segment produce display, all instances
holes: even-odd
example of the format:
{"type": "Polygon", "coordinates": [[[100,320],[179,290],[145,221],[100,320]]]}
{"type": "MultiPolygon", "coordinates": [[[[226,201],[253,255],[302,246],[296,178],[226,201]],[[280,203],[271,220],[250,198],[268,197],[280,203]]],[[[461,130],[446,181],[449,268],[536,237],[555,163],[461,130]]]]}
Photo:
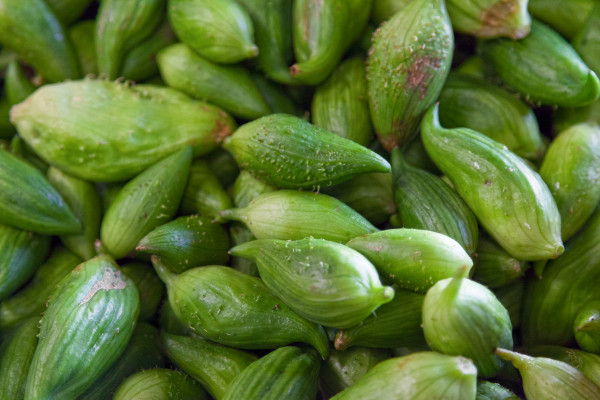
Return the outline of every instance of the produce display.
{"type": "Polygon", "coordinates": [[[600,0],[0,0],[0,400],[600,400],[600,0]]]}

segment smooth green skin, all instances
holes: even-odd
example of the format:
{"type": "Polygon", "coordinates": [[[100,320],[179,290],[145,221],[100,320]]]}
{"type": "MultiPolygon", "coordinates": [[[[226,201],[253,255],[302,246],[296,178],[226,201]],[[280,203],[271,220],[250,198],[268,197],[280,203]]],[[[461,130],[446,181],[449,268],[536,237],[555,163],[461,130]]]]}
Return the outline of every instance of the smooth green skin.
{"type": "Polygon", "coordinates": [[[450,128],[466,127],[482,133],[496,141],[506,145],[509,149],[522,157],[530,159],[539,159],[543,155],[545,148],[540,132],[537,120],[531,108],[513,95],[502,89],[477,78],[466,76],[462,74],[451,74],[440,96],[439,103],[440,120],[443,126],[450,128]]]}
{"type": "Polygon", "coordinates": [[[396,289],[394,299],[378,308],[375,313],[356,326],[338,331],[335,338],[335,348],[340,351],[356,346],[363,346],[374,348],[408,347],[426,345],[421,326],[424,295],[401,289],[396,289]]]}
{"type": "Polygon", "coordinates": [[[238,375],[248,366],[259,358],[251,353],[221,345],[199,337],[176,336],[165,332],[161,332],[161,343],[165,353],[169,359],[203,386],[214,399],[219,400],[223,398],[228,387],[234,378],[238,375]]]}
{"type": "Polygon", "coordinates": [[[201,56],[216,63],[232,64],[258,55],[259,51],[254,42],[254,29],[252,20],[243,8],[233,0],[170,0],[167,5],[169,21],[177,37],[201,56]]]}
{"type": "Polygon", "coordinates": [[[138,321],[150,321],[157,312],[162,299],[165,293],[165,288],[163,283],[158,277],[150,265],[141,263],[129,263],[121,266],[121,271],[133,282],[139,293],[140,299],[140,307],[138,321]]]}
{"type": "Polygon", "coordinates": [[[75,21],[81,16],[92,1],[93,0],[46,0],[49,6],[54,12],[57,18],[61,21],[66,25],[69,25],[75,21]]]}
{"type": "Polygon", "coordinates": [[[390,165],[385,159],[372,151],[354,142],[311,124],[300,118],[284,114],[272,114],[243,125],[229,138],[225,140],[223,147],[233,155],[241,169],[245,169],[264,182],[280,188],[311,188],[336,184],[349,179],[359,174],[373,172],[390,172],[390,165]]]}
{"type": "Polygon", "coordinates": [[[392,175],[389,173],[371,173],[359,175],[349,180],[327,188],[323,188],[322,192],[338,199],[359,213],[373,224],[378,225],[388,220],[389,217],[396,212],[396,206],[392,186],[392,175]]]}
{"type": "Polygon", "coordinates": [[[473,55],[464,60],[460,65],[452,70],[462,76],[468,76],[476,79],[485,80],[487,75],[487,69],[489,66],[484,65],[483,59],[477,55],[473,55]]]}
{"type": "Polygon", "coordinates": [[[528,8],[531,15],[547,24],[567,38],[571,38],[577,34],[585,23],[592,10],[597,3],[597,0],[529,0],[528,8]]]}
{"type": "Polygon", "coordinates": [[[115,79],[119,76],[126,54],[135,46],[151,35],[162,19],[166,0],[136,0],[124,2],[120,0],[102,0],[98,12],[95,39],[96,53],[99,73],[106,75],[108,79],[115,79]]]}
{"type": "Polygon", "coordinates": [[[293,84],[294,80],[289,73],[289,65],[293,60],[292,37],[292,3],[288,0],[238,0],[237,2],[244,8],[252,19],[255,29],[255,36],[259,51],[257,58],[258,66],[271,79],[282,84],[293,84]]]}
{"type": "Polygon", "coordinates": [[[484,61],[492,65],[500,78],[508,85],[516,90],[529,99],[542,104],[564,107],[577,107],[589,104],[596,100],[600,95],[600,81],[596,75],[583,61],[571,45],[556,32],[545,25],[534,20],[531,26],[531,33],[523,39],[517,41],[504,38],[479,42],[479,52],[484,61]]]}
{"type": "Polygon", "coordinates": [[[564,241],[568,240],[582,227],[592,214],[600,200],[600,126],[595,123],[584,123],[575,125],[560,133],[552,142],[549,147],[540,169],[540,174],[550,189],[558,207],[561,217],[561,234],[564,241]]]}
{"type": "Polygon", "coordinates": [[[185,374],[174,370],[158,368],[139,372],[127,378],[118,388],[113,396],[113,400],[143,400],[147,399],[158,400],[206,400],[210,398],[199,383],[185,374]]]}
{"type": "Polygon", "coordinates": [[[421,132],[423,142],[428,153],[440,169],[452,182],[458,193],[473,212],[486,231],[510,254],[520,260],[530,261],[554,258],[562,254],[564,247],[560,236],[561,224],[559,211],[550,191],[538,173],[531,169],[525,161],[502,145],[482,134],[467,128],[445,129],[439,124],[438,107],[434,106],[427,113],[422,123],[421,132]]]}
{"type": "Polygon", "coordinates": [[[171,220],[178,208],[187,182],[192,156],[191,148],[185,148],[157,163],[133,179],[124,186],[106,212],[102,220],[100,235],[102,243],[108,252],[116,258],[122,258],[129,252],[135,249],[140,240],[147,234],[159,226],[171,220]]]}
{"type": "Polygon", "coordinates": [[[254,199],[264,193],[271,192],[277,190],[272,186],[267,184],[255,178],[247,171],[241,171],[234,183],[231,189],[231,196],[235,207],[246,207],[254,199]]]}
{"type": "MultiPolygon", "coordinates": [[[[408,142],[402,149],[402,154],[406,162],[414,167],[421,169],[434,174],[435,175],[440,175],[441,173],[435,164],[430,158],[423,145],[420,135],[418,135],[408,142]]],[[[396,157],[392,157],[392,163],[396,157]]]]}
{"type": "Polygon", "coordinates": [[[474,269],[473,279],[478,282],[492,289],[507,285],[522,277],[529,266],[527,262],[518,260],[510,255],[495,242],[491,239],[486,237],[480,237],[476,253],[477,255],[476,267],[474,269]]]}
{"type": "Polygon", "coordinates": [[[514,39],[519,39],[525,37],[530,32],[531,18],[527,10],[528,0],[481,0],[465,2],[458,0],[449,0],[447,4],[448,10],[452,23],[453,29],[458,32],[475,36],[481,38],[492,38],[504,36],[514,39]]]}
{"type": "Polygon", "coordinates": [[[16,134],[15,127],[11,124],[9,116],[9,112],[12,106],[7,97],[4,92],[0,98],[0,139],[10,140],[16,134]]]}
{"type": "Polygon", "coordinates": [[[135,46],[126,54],[122,63],[121,71],[120,75],[126,79],[130,79],[136,81],[141,81],[157,75],[159,71],[156,58],[159,51],[172,44],[176,41],[175,35],[172,30],[166,18],[155,30],[152,34],[140,43],[135,46]]]}
{"type": "Polygon", "coordinates": [[[367,62],[368,97],[374,127],[380,141],[388,151],[401,146],[415,135],[424,112],[435,102],[439,95],[450,69],[454,43],[452,28],[443,0],[414,0],[396,14],[375,33],[367,62]]]}
{"type": "Polygon", "coordinates": [[[595,123],[600,124],[600,99],[589,105],[584,107],[574,108],[560,108],[553,113],[553,123],[554,133],[559,133],[569,128],[574,125],[581,123],[595,123]]]}
{"type": "Polygon", "coordinates": [[[257,239],[299,240],[309,237],[344,243],[358,236],[375,232],[378,230],[359,214],[335,198],[322,194],[288,190],[280,190],[272,192],[264,193],[253,200],[244,208],[236,208],[223,211],[219,214],[226,219],[244,222],[257,239]]]}
{"type": "Polygon", "coordinates": [[[172,272],[181,273],[190,268],[206,265],[214,265],[227,264],[229,258],[228,251],[230,247],[230,242],[227,232],[222,226],[212,222],[210,218],[197,215],[178,218],[154,229],[141,239],[136,248],[138,252],[157,255],[172,272]]]}
{"type": "Polygon", "coordinates": [[[415,291],[423,294],[438,281],[455,276],[458,271],[465,269],[469,271],[473,265],[473,261],[458,242],[447,236],[436,232],[414,229],[400,228],[402,229],[389,229],[358,237],[345,244],[347,246],[361,253],[371,261],[383,277],[402,288],[415,291]]]}
{"type": "Polygon", "coordinates": [[[258,88],[252,79],[248,70],[241,65],[221,65],[199,56],[188,46],[182,43],[176,43],[159,52],[157,60],[161,76],[168,85],[185,93],[196,99],[203,100],[222,108],[238,118],[252,120],[270,114],[271,111],[258,88]]]}
{"type": "Polygon", "coordinates": [[[162,353],[158,340],[158,330],[150,324],[143,323],[138,323],[124,351],[114,364],[102,375],[93,384],[79,399],[86,400],[102,400],[109,399],[116,388],[129,376],[141,370],[160,368],[165,364],[165,358],[162,353]]]}
{"type": "Polygon", "coordinates": [[[37,335],[39,331],[38,323],[39,319],[37,316],[25,321],[10,334],[2,343],[0,350],[0,398],[4,399],[19,400],[24,399],[26,381],[30,366],[32,360],[38,343],[37,335]]]}
{"type": "Polygon", "coordinates": [[[49,167],[47,163],[40,159],[37,155],[31,148],[19,135],[15,135],[10,142],[10,146],[9,148],[10,152],[33,166],[45,175],[49,167]]]}
{"type": "Polygon", "coordinates": [[[266,349],[275,348],[295,342],[307,342],[316,348],[325,359],[329,350],[327,337],[322,327],[306,320],[298,315],[273,295],[260,279],[243,274],[230,267],[210,266],[190,269],[179,275],[172,274],[153,256],[153,264],[159,276],[166,284],[170,306],[179,320],[198,334],[210,340],[221,344],[244,349],[266,349]]]}
{"type": "Polygon", "coordinates": [[[108,369],[124,350],[133,332],[139,311],[139,296],[136,288],[119,270],[113,259],[108,256],[99,256],[81,264],[62,280],[53,293],[48,303],[48,308],[42,317],[38,344],[29,372],[25,394],[25,399],[75,399],[84,392],[102,373],[108,369]]]}
{"type": "Polygon", "coordinates": [[[523,352],[532,356],[549,358],[566,363],[579,370],[588,378],[600,387],[600,356],[576,349],[572,349],[564,347],[554,346],[535,346],[522,349],[523,352]]]}
{"type": "Polygon", "coordinates": [[[21,102],[26,99],[29,95],[35,91],[36,87],[25,74],[22,67],[17,60],[13,60],[9,64],[6,70],[4,80],[4,86],[5,94],[10,104],[14,105],[21,102]]]}
{"type": "Polygon", "coordinates": [[[591,353],[600,354],[600,302],[594,301],[584,306],[575,318],[573,328],[574,333],[577,344],[581,349],[591,353]]]}
{"type": "Polygon", "coordinates": [[[325,398],[329,398],[351,386],[377,364],[382,361],[390,358],[390,353],[389,349],[372,349],[364,347],[357,347],[342,352],[334,350],[321,366],[319,377],[319,382],[320,390],[325,398]]]}
{"type": "Polygon", "coordinates": [[[205,103],[193,100],[183,94],[172,89],[148,85],[128,86],[124,83],[87,79],[52,85],[46,85],[39,89],[24,102],[11,108],[11,118],[22,136],[41,158],[71,175],[94,182],[116,182],[130,179],[168,155],[187,146],[192,146],[196,156],[210,152],[235,129],[235,122],[223,111],[205,103]]]}
{"type": "Polygon", "coordinates": [[[398,12],[408,5],[412,0],[374,0],[370,19],[377,25],[379,25],[383,22],[389,19],[398,12]]]}
{"type": "Polygon", "coordinates": [[[96,190],[95,186],[91,183],[69,175],[54,167],[49,167],[47,174],[47,178],[50,183],[62,197],[73,212],[82,225],[83,230],[80,234],[65,235],[61,235],[60,239],[67,248],[86,260],[91,258],[95,255],[94,244],[95,240],[99,237],[102,207],[100,198],[96,190]]]}
{"type": "Polygon", "coordinates": [[[499,384],[485,381],[479,381],[477,384],[477,391],[475,400],[520,400],[520,398],[514,394],[514,393],[500,385],[499,384]]]}
{"type": "Polygon", "coordinates": [[[566,363],[546,358],[538,357],[536,358],[499,348],[495,351],[499,356],[506,360],[511,362],[520,372],[523,382],[523,387],[526,398],[532,400],[561,400],[565,399],[580,400],[586,400],[600,398],[600,387],[595,384],[580,371],[566,363]]]}
{"type": "MultiPolygon", "coordinates": [[[[50,257],[38,268],[29,284],[9,298],[0,303],[0,331],[6,331],[29,317],[35,316],[39,319],[40,316],[46,308],[46,302],[56,285],[83,260],[79,256],[60,246],[54,249],[50,257]]],[[[37,257],[45,252],[37,250],[36,254],[37,257]]],[[[4,233],[1,237],[7,237],[4,233]]]]}
{"type": "Polygon", "coordinates": [[[351,140],[364,146],[368,146],[373,136],[373,131],[367,97],[367,87],[365,63],[361,58],[353,58],[342,62],[326,81],[318,87],[313,98],[311,108],[312,121],[317,126],[351,140]]]}
{"type": "MultiPolygon", "coordinates": [[[[237,222],[233,222],[230,224],[229,231],[232,245],[236,246],[256,239],[252,233],[243,223],[237,222]]],[[[245,258],[232,256],[231,266],[237,270],[248,275],[259,277],[258,269],[255,263],[249,259],[245,258]]]]}
{"type": "Polygon", "coordinates": [[[44,0],[1,0],[0,5],[0,43],[17,53],[26,63],[30,65],[43,77],[48,81],[53,82],[79,78],[80,74],[78,62],[73,46],[68,37],[67,31],[44,0]]]}
{"type": "Polygon", "coordinates": [[[522,302],[525,290],[525,282],[522,278],[511,283],[496,289],[493,291],[496,297],[508,311],[513,329],[519,328],[521,324],[521,318],[522,302]]]}
{"type": "Polygon", "coordinates": [[[247,242],[231,249],[230,253],[235,256],[246,257],[256,262],[262,280],[271,292],[302,317],[324,326],[341,329],[353,326],[361,322],[379,307],[393,299],[394,293],[393,288],[382,285],[375,267],[360,253],[341,244],[319,239],[308,238],[296,241],[266,239],[247,242]]]}
{"type": "Polygon", "coordinates": [[[597,4],[588,16],[587,21],[583,27],[572,40],[572,44],[575,50],[580,54],[582,58],[589,67],[596,72],[596,74],[600,73],[600,56],[598,55],[600,51],[600,8],[597,4]]]}
{"type": "Polygon", "coordinates": [[[544,344],[567,345],[573,341],[573,323],[579,311],[590,301],[598,300],[597,284],[600,280],[600,244],[598,240],[600,233],[600,212],[595,212],[581,231],[568,242],[565,254],[557,259],[549,262],[544,271],[543,278],[529,281],[523,303],[523,309],[521,321],[523,344],[527,346],[544,344]]]}
{"type": "Polygon", "coordinates": [[[81,224],[67,204],[59,194],[49,183],[45,177],[35,167],[4,150],[0,150],[0,223],[41,234],[51,235],[56,234],[76,233],[82,230],[81,224]]]}
{"type": "Polygon", "coordinates": [[[81,71],[83,75],[96,74],[98,73],[97,59],[95,47],[95,42],[96,20],[85,20],[80,22],[79,22],[69,28],[69,36],[79,60],[81,71]]]}
{"type": "Polygon", "coordinates": [[[269,107],[272,113],[279,113],[290,114],[300,116],[304,115],[305,111],[299,108],[285,91],[285,87],[266,78],[263,74],[254,71],[250,71],[250,76],[263,97],[265,102],[269,107]]]}
{"type": "Polygon", "coordinates": [[[174,335],[189,336],[193,336],[200,337],[197,335],[195,335],[193,331],[189,328],[183,325],[177,318],[173,310],[170,306],[168,299],[166,299],[163,304],[159,313],[159,326],[162,332],[166,332],[174,335]]]}
{"type": "Polygon", "coordinates": [[[207,155],[206,160],[210,168],[217,178],[223,187],[229,187],[235,180],[240,171],[232,155],[221,147],[217,147],[214,151],[207,155]]]}
{"type": "Polygon", "coordinates": [[[116,197],[122,189],[125,183],[97,183],[96,186],[97,192],[101,199],[103,214],[105,213],[113,202],[116,197]]]}
{"type": "Polygon", "coordinates": [[[462,357],[454,357],[427,351],[429,352],[418,352],[407,356],[390,359],[379,363],[353,385],[332,398],[332,400],[374,400],[388,398],[419,400],[475,400],[477,369],[470,360],[462,357]]]}
{"type": "Polygon", "coordinates": [[[277,400],[286,398],[291,399],[312,399],[316,398],[320,361],[315,351],[303,352],[300,348],[289,346],[277,349],[251,364],[234,378],[224,395],[223,400],[236,400],[244,398],[249,399],[277,400]]]}
{"type": "Polygon", "coordinates": [[[0,301],[7,298],[27,281],[32,276],[47,257],[50,247],[50,237],[36,234],[11,227],[6,225],[0,224],[0,254],[2,255],[0,259],[0,301]]]}
{"type": "Polygon", "coordinates": [[[462,355],[471,359],[477,367],[478,376],[485,378],[494,376],[499,372],[503,361],[493,354],[496,347],[513,348],[512,327],[508,312],[491,291],[482,285],[461,276],[440,281],[427,292],[423,306],[423,329],[426,341],[432,350],[452,355],[462,355]]]}
{"type": "Polygon", "coordinates": [[[181,212],[185,214],[199,214],[204,215],[218,219],[220,211],[225,210],[232,207],[232,201],[216,175],[205,160],[197,159],[192,162],[187,183],[182,199],[181,206],[181,212]]]}
{"type": "Polygon", "coordinates": [[[294,50],[296,58],[296,63],[290,67],[290,73],[294,79],[305,84],[315,85],[324,81],[327,77],[338,65],[343,55],[352,43],[358,39],[367,24],[373,0],[298,0],[294,2],[292,30],[294,50]]]}
{"type": "Polygon", "coordinates": [[[142,238],[157,227],[171,220],[177,211],[188,178],[192,157],[192,150],[188,147],[172,155],[157,163],[127,183],[121,190],[104,215],[100,232],[100,238],[105,249],[115,258],[121,258],[134,249],[142,238]]]}
{"type": "Polygon", "coordinates": [[[473,255],[477,246],[479,233],[476,217],[461,197],[439,177],[431,173],[412,166],[399,150],[394,150],[392,154],[393,174],[393,187],[396,204],[404,228],[413,228],[431,231],[446,235],[455,240],[466,250],[468,254],[473,255]]]}

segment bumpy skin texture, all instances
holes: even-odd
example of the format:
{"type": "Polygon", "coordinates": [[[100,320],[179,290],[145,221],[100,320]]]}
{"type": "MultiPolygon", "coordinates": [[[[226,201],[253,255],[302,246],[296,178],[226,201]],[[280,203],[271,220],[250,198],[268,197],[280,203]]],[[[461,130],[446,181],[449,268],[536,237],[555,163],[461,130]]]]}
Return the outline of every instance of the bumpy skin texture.
{"type": "Polygon", "coordinates": [[[355,399],[372,400],[387,398],[422,400],[452,400],[475,399],[477,370],[471,361],[462,357],[454,357],[432,352],[418,352],[407,356],[389,359],[380,363],[373,368],[353,385],[332,398],[332,400],[351,400],[355,399]]]}
{"type": "Polygon", "coordinates": [[[46,86],[39,89],[24,102],[11,109],[11,120],[17,127],[20,134],[42,159],[66,172],[83,179],[99,182],[116,182],[131,178],[161,159],[186,146],[192,146],[195,156],[207,153],[216,148],[219,143],[235,129],[235,122],[224,112],[218,108],[192,99],[173,89],[148,85],[128,86],[122,83],[88,79],[46,86]]]}
{"type": "Polygon", "coordinates": [[[252,79],[247,69],[239,65],[224,65],[213,62],[198,55],[188,46],[182,43],[177,43],[162,50],[159,54],[157,59],[161,75],[166,84],[187,94],[194,98],[207,101],[211,104],[221,107],[235,116],[247,120],[252,120],[270,114],[270,109],[264,100],[258,88],[252,79]]]}
{"type": "Polygon", "coordinates": [[[439,123],[437,106],[433,106],[424,117],[421,129],[422,139],[428,153],[440,169],[452,182],[457,192],[471,209],[487,232],[506,250],[518,260],[540,260],[554,258],[562,254],[564,248],[560,234],[561,224],[559,211],[550,191],[540,176],[519,157],[500,144],[480,133],[467,128],[444,129],[439,123]]]}
{"type": "Polygon", "coordinates": [[[169,369],[149,369],[151,370],[142,371],[128,377],[118,388],[113,397],[114,400],[147,399],[193,400],[205,400],[209,398],[207,394],[199,383],[185,374],[180,372],[169,369]]]}
{"type": "Polygon", "coordinates": [[[244,59],[254,57],[258,54],[258,49],[254,43],[254,29],[252,21],[244,9],[233,0],[170,0],[168,4],[168,14],[170,23],[178,38],[193,49],[199,55],[217,63],[236,63],[244,59]]]}
{"type": "Polygon", "coordinates": [[[453,32],[443,0],[414,0],[376,31],[367,62],[368,95],[373,124],[380,141],[388,151],[407,142],[416,132],[423,113],[429,108],[438,97],[449,71],[453,53],[453,32]]]}
{"type": "Polygon", "coordinates": [[[333,185],[363,173],[376,172],[390,172],[390,164],[376,153],[352,141],[313,125],[298,117],[282,114],[273,114],[242,125],[224,144],[225,149],[233,155],[241,169],[246,169],[259,179],[269,184],[282,188],[309,188],[333,185]]]}
{"type": "Polygon", "coordinates": [[[13,227],[48,235],[54,234],[75,233],[81,231],[81,225],[65,201],[38,170],[27,162],[20,159],[5,150],[0,150],[0,223],[6,224],[13,227]]]}
{"type": "Polygon", "coordinates": [[[218,344],[203,338],[172,335],[163,331],[161,335],[161,343],[165,353],[169,359],[188,374],[201,383],[211,395],[218,400],[222,399],[232,380],[249,365],[258,359],[254,354],[218,344]]]}
{"type": "Polygon", "coordinates": [[[243,274],[229,267],[219,266],[209,266],[190,269],[179,275],[172,274],[153,256],[153,263],[156,271],[167,286],[169,303],[178,319],[196,333],[218,343],[235,347],[249,349],[269,349],[295,342],[309,343],[317,348],[322,357],[326,357],[329,350],[327,338],[323,328],[302,318],[272,294],[260,279],[243,274]]]}
{"type": "Polygon", "coordinates": [[[513,39],[519,39],[525,37],[530,31],[531,18],[527,10],[528,0],[480,0],[470,1],[450,0],[447,2],[448,12],[452,21],[453,28],[458,32],[469,34],[482,38],[492,38],[502,36],[507,36],[513,39]]]}
{"type": "Polygon", "coordinates": [[[77,56],[64,27],[44,0],[1,0],[0,5],[0,42],[14,51],[48,81],[53,82],[62,81],[66,79],[77,79],[80,75],[77,56]]]}
{"type": "Polygon", "coordinates": [[[600,81],[596,75],[583,61],[571,45],[562,38],[559,34],[540,22],[533,21],[530,34],[523,39],[517,41],[509,39],[498,39],[483,41],[479,43],[480,54],[485,61],[493,66],[496,72],[505,83],[521,93],[527,98],[543,104],[565,107],[578,107],[590,104],[600,96],[600,81]]]}
{"type": "Polygon", "coordinates": [[[130,280],[127,280],[109,256],[99,256],[81,264],[62,280],[49,300],[49,305],[41,321],[39,341],[30,369],[25,394],[25,399],[75,399],[85,391],[119,356],[125,348],[134,329],[139,309],[139,298],[137,290],[130,280]]]}
{"type": "Polygon", "coordinates": [[[5,338],[0,349],[0,398],[5,399],[24,399],[25,387],[30,366],[32,360],[38,343],[37,336],[39,331],[38,324],[40,319],[36,316],[25,321],[5,338]]]}
{"type": "Polygon", "coordinates": [[[319,239],[308,238],[296,241],[289,241],[268,239],[251,241],[235,247],[230,250],[231,255],[246,257],[256,262],[262,280],[271,291],[297,313],[307,319],[327,327],[346,328],[360,323],[380,306],[392,300],[394,292],[392,288],[383,286],[380,281],[375,267],[360,253],[341,244],[319,239]]]}
{"type": "Polygon", "coordinates": [[[561,216],[561,230],[563,241],[567,240],[577,232],[589,218],[600,200],[600,126],[594,122],[575,125],[559,134],[551,144],[540,168],[540,174],[550,189],[559,209],[561,216]]]}
{"type": "Polygon", "coordinates": [[[235,400],[243,398],[253,399],[276,400],[285,398],[296,399],[312,399],[316,398],[320,361],[316,353],[311,350],[303,352],[300,348],[290,346],[277,349],[251,364],[238,375],[231,383],[222,400],[235,400]]]}

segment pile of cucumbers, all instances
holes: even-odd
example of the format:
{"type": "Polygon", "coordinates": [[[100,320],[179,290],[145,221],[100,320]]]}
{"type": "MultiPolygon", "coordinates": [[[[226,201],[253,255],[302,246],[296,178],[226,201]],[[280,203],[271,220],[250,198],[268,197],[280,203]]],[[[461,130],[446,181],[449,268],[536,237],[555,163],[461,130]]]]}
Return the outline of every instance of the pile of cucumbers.
{"type": "Polygon", "coordinates": [[[0,400],[327,400],[600,400],[600,0],[0,0],[0,357],[0,400]]]}

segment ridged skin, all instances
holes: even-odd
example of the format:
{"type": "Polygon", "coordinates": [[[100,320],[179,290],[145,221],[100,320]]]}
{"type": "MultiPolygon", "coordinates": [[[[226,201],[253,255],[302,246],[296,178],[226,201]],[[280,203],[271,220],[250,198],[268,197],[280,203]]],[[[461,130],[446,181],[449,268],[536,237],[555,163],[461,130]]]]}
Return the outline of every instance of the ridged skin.
{"type": "Polygon", "coordinates": [[[584,26],[574,38],[573,37],[572,43],[575,49],[590,68],[596,72],[596,74],[600,73],[600,57],[598,54],[600,50],[600,8],[597,4],[587,17],[587,21],[584,26]]]}
{"type": "Polygon", "coordinates": [[[520,398],[510,391],[499,384],[485,381],[478,381],[477,386],[477,395],[476,400],[520,400],[520,398]]]}
{"type": "Polygon", "coordinates": [[[492,38],[501,36],[505,36],[515,39],[524,38],[530,31],[531,18],[527,10],[528,0],[479,0],[466,2],[458,0],[449,0],[447,5],[449,14],[452,21],[452,25],[455,31],[468,34],[482,38],[492,38]]]}
{"type": "Polygon", "coordinates": [[[96,52],[94,41],[96,26],[95,20],[84,20],[73,25],[69,28],[68,33],[75,50],[76,55],[79,61],[82,75],[85,76],[92,74],[96,75],[98,72],[96,52]]]}
{"type": "Polygon", "coordinates": [[[544,22],[567,38],[571,38],[577,34],[585,23],[592,10],[597,3],[596,0],[529,0],[528,8],[530,13],[536,18],[544,22]]]}
{"type": "Polygon", "coordinates": [[[158,368],[142,371],[128,377],[118,388],[114,395],[113,400],[130,400],[134,399],[163,400],[205,400],[209,398],[207,394],[199,383],[185,374],[174,370],[158,368]]]}
{"type": "Polygon", "coordinates": [[[522,306],[526,285],[525,279],[519,279],[509,284],[493,290],[494,294],[496,297],[508,311],[513,329],[519,328],[521,323],[522,306]]]}
{"type": "Polygon", "coordinates": [[[36,316],[24,321],[4,339],[0,348],[0,399],[20,400],[24,398],[25,392],[25,387],[30,366],[38,343],[39,321],[39,317],[36,316]]]}
{"type": "Polygon", "coordinates": [[[223,398],[227,389],[234,378],[258,358],[251,353],[221,345],[199,337],[190,337],[173,335],[162,331],[161,336],[161,343],[165,353],[169,359],[188,374],[202,384],[211,396],[218,400],[223,398]]]}
{"type": "Polygon", "coordinates": [[[478,244],[476,265],[474,269],[473,279],[478,282],[492,289],[507,285],[522,277],[529,266],[527,262],[516,259],[509,254],[490,238],[485,237],[481,237],[478,244]]]}
{"type": "Polygon", "coordinates": [[[521,349],[522,352],[535,357],[542,357],[549,358],[564,362],[579,370],[588,378],[600,387],[600,356],[580,350],[557,346],[535,346],[521,349]]]}
{"type": "Polygon", "coordinates": [[[579,347],[584,350],[591,353],[600,354],[600,301],[596,301],[585,305],[578,314],[575,319],[573,327],[576,341],[579,347]]]}

